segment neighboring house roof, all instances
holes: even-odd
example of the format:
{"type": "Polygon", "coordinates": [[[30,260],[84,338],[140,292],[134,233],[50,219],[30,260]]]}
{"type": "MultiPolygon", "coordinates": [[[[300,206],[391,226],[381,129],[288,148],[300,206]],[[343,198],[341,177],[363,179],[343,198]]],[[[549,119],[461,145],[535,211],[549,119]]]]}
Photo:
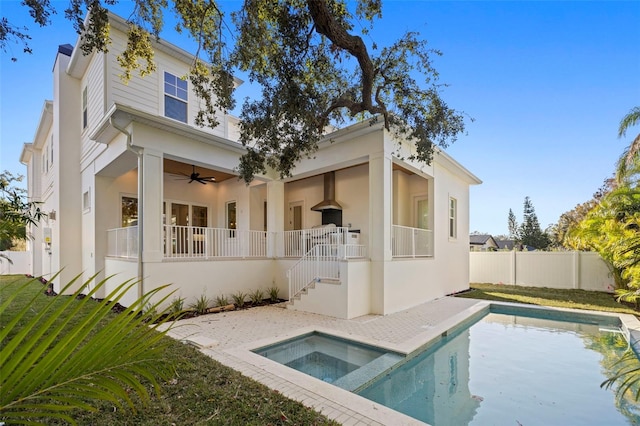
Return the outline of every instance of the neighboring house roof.
{"type": "Polygon", "coordinates": [[[496,250],[498,246],[495,240],[491,235],[479,234],[471,234],[470,237],[470,242],[471,250],[496,250]]]}
{"type": "Polygon", "coordinates": [[[484,235],[472,234],[474,235],[470,235],[470,244],[478,245],[482,245],[488,242],[489,239],[493,239],[494,238],[490,235],[484,235]]]}
{"type": "Polygon", "coordinates": [[[497,245],[500,250],[512,250],[514,247],[515,241],[513,240],[496,240],[497,245]]]}
{"type": "MultiPolygon", "coordinates": [[[[498,249],[501,250],[513,250],[515,245],[516,244],[514,240],[496,240],[496,244],[498,245],[498,249]]],[[[523,246],[519,243],[516,248],[518,250],[535,251],[536,249],[535,247],[531,246],[523,246]]]]}

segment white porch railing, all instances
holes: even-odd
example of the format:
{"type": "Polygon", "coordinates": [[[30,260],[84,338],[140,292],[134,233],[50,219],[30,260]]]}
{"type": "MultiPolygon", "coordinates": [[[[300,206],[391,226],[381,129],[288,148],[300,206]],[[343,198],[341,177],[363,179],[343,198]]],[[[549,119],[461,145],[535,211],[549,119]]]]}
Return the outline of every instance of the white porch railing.
{"type": "Polygon", "coordinates": [[[424,229],[408,227],[397,225],[392,225],[392,257],[399,257],[411,258],[422,257],[433,257],[433,231],[424,229]]]}
{"type": "Polygon", "coordinates": [[[230,257],[238,258],[257,257],[267,257],[267,233],[263,231],[240,230],[217,228],[191,227],[187,226],[165,225],[165,258],[197,258],[230,257]]]}
{"type": "Polygon", "coordinates": [[[295,264],[292,268],[287,271],[287,275],[289,284],[289,298],[290,300],[297,296],[314,282],[324,279],[331,279],[336,280],[340,278],[340,248],[345,246],[327,244],[317,244],[295,264]]]}
{"type": "MultiPolygon", "coordinates": [[[[247,258],[280,257],[301,257],[315,246],[331,244],[337,247],[335,251],[339,258],[362,258],[367,256],[366,246],[347,244],[347,228],[336,228],[310,229],[298,231],[272,232],[197,227],[166,225],[164,229],[164,258],[180,259],[247,258]]],[[[131,227],[112,229],[107,231],[108,249],[107,255],[112,257],[129,258],[138,258],[138,241],[137,226],[131,227]]]]}
{"type": "Polygon", "coordinates": [[[345,244],[347,240],[347,236],[348,228],[344,227],[324,227],[290,231],[283,231],[283,239],[284,257],[301,257],[308,252],[314,247],[319,244],[345,244]]]}
{"type": "Polygon", "coordinates": [[[138,226],[132,226],[128,227],[111,229],[107,231],[107,256],[125,258],[137,258],[138,254],[138,226]]]}

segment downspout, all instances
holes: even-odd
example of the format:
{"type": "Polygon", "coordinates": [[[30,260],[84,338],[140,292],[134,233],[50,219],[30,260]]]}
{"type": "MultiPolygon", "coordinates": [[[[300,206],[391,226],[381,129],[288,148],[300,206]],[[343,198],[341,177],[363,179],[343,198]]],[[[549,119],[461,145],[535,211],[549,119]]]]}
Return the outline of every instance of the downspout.
{"type": "Polygon", "coordinates": [[[132,152],[137,156],[138,164],[138,227],[137,231],[138,241],[137,266],[138,294],[138,299],[142,299],[144,295],[144,285],[143,281],[144,273],[144,268],[142,256],[143,250],[143,204],[143,162],[142,153],[138,150],[134,149],[132,143],[132,137],[131,133],[116,124],[111,116],[109,120],[112,126],[127,137],[127,141],[126,145],[127,149],[132,152]]]}

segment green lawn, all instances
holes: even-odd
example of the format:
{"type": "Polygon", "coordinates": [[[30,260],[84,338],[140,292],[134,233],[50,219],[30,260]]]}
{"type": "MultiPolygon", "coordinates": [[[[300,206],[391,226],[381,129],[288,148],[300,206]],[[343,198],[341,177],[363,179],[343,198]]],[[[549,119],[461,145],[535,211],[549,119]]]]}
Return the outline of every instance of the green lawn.
{"type": "MultiPolygon", "coordinates": [[[[81,425],[249,425],[338,425],[322,415],[213,360],[191,347],[170,339],[170,345],[164,356],[174,362],[175,374],[171,380],[162,384],[160,397],[152,397],[150,405],[138,408],[136,412],[128,408],[120,409],[108,403],[97,403],[98,411],[93,413],[77,411],[73,417],[81,425]]],[[[34,314],[49,300],[43,293],[45,286],[34,280],[29,286],[29,292],[0,316],[0,328],[8,323],[17,310],[27,304],[32,297],[36,297],[31,307],[34,314]]],[[[13,288],[29,280],[20,276],[0,276],[0,300],[4,300],[13,288]]],[[[67,296],[56,296],[62,299],[67,296]]]]}
{"type": "Polygon", "coordinates": [[[457,297],[520,303],[557,307],[632,314],[640,317],[640,311],[626,305],[618,303],[613,296],[609,293],[569,289],[559,289],[490,284],[472,283],[470,291],[458,294],[457,297]]]}

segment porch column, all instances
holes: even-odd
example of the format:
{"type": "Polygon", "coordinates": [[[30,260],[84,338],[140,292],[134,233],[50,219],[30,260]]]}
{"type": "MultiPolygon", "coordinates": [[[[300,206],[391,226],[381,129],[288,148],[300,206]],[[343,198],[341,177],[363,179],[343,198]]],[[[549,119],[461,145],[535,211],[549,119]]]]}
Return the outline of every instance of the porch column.
{"type": "Polygon", "coordinates": [[[163,258],[162,217],[163,187],[163,155],[161,152],[145,148],[138,158],[138,174],[139,184],[142,189],[142,196],[139,201],[142,207],[142,213],[138,223],[143,226],[142,247],[143,250],[142,257],[143,262],[161,262],[163,258]]]}
{"type": "Polygon", "coordinates": [[[267,228],[268,236],[267,257],[282,257],[283,253],[283,237],[285,216],[284,201],[284,183],[280,181],[271,181],[267,183],[267,228]]]}
{"type": "Polygon", "coordinates": [[[369,155],[369,218],[370,228],[369,233],[370,239],[369,250],[371,261],[371,312],[378,314],[384,314],[385,308],[385,263],[392,260],[391,240],[392,208],[392,162],[390,154],[383,151],[369,155]]]}

